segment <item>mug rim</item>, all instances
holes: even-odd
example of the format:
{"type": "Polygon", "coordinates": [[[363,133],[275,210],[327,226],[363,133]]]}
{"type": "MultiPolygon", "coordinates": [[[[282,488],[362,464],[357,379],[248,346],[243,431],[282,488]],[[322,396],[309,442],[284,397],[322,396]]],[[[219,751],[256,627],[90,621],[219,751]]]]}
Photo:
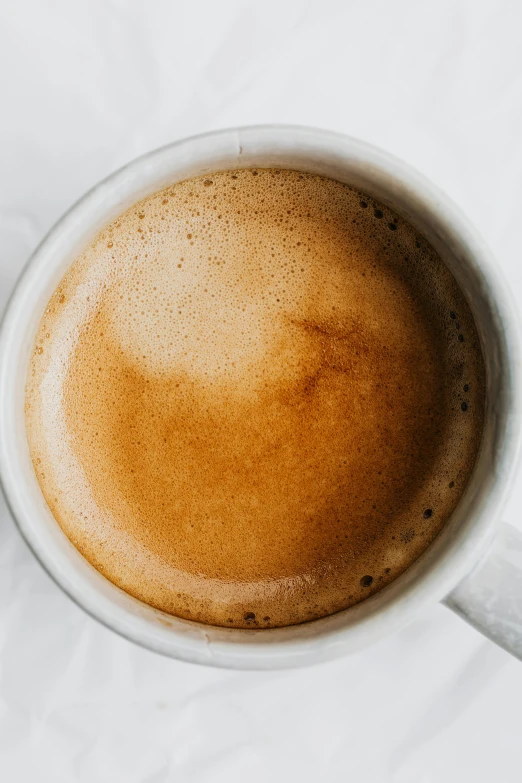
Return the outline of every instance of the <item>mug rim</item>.
{"type": "MultiPolygon", "coordinates": [[[[183,660],[234,668],[283,668],[325,660],[358,649],[409,622],[428,602],[441,600],[471,570],[488,548],[515,470],[519,442],[520,416],[518,398],[519,341],[517,323],[506,285],[495,266],[491,252],[454,202],[412,167],[377,147],[337,132],[302,126],[270,124],[216,130],[178,140],[134,159],[102,180],[71,206],[44,237],[26,263],[5,308],[0,331],[0,482],[12,517],[34,555],[56,584],[83,610],[119,634],[147,648],[183,660]],[[447,530],[449,522],[423,554],[391,584],[355,606],[316,621],[278,629],[224,629],[175,618],[138,601],[117,588],[88,564],[69,541],[63,542],[64,562],[58,563],[49,541],[44,544],[33,517],[36,510],[21,499],[32,480],[20,469],[21,461],[12,458],[12,450],[23,448],[9,422],[14,369],[20,361],[16,346],[21,350],[24,297],[48,257],[60,252],[60,242],[68,243],[74,222],[93,217],[101,202],[123,186],[135,193],[130,203],[140,201],[139,181],[142,173],[172,155],[196,156],[208,142],[235,148],[244,168],[257,164],[247,162],[250,145],[254,155],[267,155],[277,140],[313,159],[335,146],[345,163],[350,155],[368,168],[368,177],[387,175],[392,185],[404,187],[434,221],[446,226],[466,248],[474,265],[473,273],[482,279],[484,293],[496,315],[494,337],[499,344],[503,402],[496,413],[500,434],[497,446],[494,475],[489,476],[489,488],[479,490],[484,496],[474,519],[464,519],[450,537],[447,530]],[[91,570],[102,580],[92,594],[82,588],[97,580],[91,570]],[[65,565],[69,556],[79,576],[77,582],[65,565]]],[[[113,207],[116,215],[121,204],[116,197],[113,207]]],[[[90,228],[92,235],[99,230],[91,221],[90,228]]],[[[182,176],[171,178],[171,183],[186,178],[182,176]]],[[[102,223],[111,220],[108,211],[102,223]]],[[[53,518],[56,529],[66,538],[53,518]]]]}

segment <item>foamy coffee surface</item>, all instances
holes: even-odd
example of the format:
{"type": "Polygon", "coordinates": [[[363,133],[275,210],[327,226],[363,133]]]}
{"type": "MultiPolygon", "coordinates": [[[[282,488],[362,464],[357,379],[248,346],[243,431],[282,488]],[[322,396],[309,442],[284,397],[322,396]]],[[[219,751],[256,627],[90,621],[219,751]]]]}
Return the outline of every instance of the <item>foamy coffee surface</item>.
{"type": "Polygon", "coordinates": [[[423,552],[449,518],[469,478],[481,438],[484,401],[483,362],[472,317],[456,281],[429,245],[407,222],[363,193],[333,180],[286,170],[259,169],[223,172],[179,183],[140,202],[108,226],[76,260],[51,299],[40,326],[31,360],[26,395],[27,432],[34,466],[44,496],[59,524],[80,552],[107,578],[141,600],[177,616],[229,627],[270,627],[299,623],[347,608],[389,583],[423,552]]]}

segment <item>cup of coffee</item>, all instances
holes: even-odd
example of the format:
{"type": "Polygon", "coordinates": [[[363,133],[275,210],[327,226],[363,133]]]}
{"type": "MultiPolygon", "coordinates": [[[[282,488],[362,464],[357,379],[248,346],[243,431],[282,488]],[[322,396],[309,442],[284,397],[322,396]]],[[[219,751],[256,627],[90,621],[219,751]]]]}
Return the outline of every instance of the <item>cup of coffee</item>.
{"type": "Polygon", "coordinates": [[[522,656],[522,585],[522,536],[496,523],[513,474],[520,427],[518,334],[510,302],[487,249],[452,203],[417,173],[385,153],[349,137],[304,127],[263,126],[214,132],[172,144],[134,161],[94,188],[59,221],[30,259],[8,306],[1,333],[0,388],[0,467],[6,499],[25,539],[46,570],[74,601],[110,628],[150,649],[186,660],[236,668],[277,668],[317,662],[361,648],[417,616],[429,602],[443,600],[513,653],[522,656]]]}

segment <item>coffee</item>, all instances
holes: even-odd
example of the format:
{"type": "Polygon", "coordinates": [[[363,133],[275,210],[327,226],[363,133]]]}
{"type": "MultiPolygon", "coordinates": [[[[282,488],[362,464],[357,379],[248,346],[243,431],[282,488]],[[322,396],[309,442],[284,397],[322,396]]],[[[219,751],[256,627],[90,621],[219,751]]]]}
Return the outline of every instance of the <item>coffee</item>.
{"type": "Polygon", "coordinates": [[[226,627],[265,628],[299,623],[339,611],[381,589],[400,574],[428,547],[452,513],[469,479],[480,444],[485,396],[483,359],[473,319],[462,292],[442,260],[406,220],[362,192],[331,179],[289,170],[249,169],[211,174],[177,184],[141,201],[104,229],[74,263],[50,299],[35,341],[26,389],[26,424],[32,460],[45,499],[66,535],[95,568],[131,595],[174,615],[226,627]]]}

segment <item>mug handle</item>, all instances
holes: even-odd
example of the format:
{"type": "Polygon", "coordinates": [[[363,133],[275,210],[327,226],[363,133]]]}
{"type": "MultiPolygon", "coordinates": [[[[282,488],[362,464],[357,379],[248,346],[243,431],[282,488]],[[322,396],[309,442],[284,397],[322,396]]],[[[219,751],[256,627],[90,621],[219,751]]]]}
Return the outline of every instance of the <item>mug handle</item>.
{"type": "Polygon", "coordinates": [[[509,524],[502,523],[487,555],[477,566],[442,602],[483,634],[522,661],[522,533],[509,524]]]}

